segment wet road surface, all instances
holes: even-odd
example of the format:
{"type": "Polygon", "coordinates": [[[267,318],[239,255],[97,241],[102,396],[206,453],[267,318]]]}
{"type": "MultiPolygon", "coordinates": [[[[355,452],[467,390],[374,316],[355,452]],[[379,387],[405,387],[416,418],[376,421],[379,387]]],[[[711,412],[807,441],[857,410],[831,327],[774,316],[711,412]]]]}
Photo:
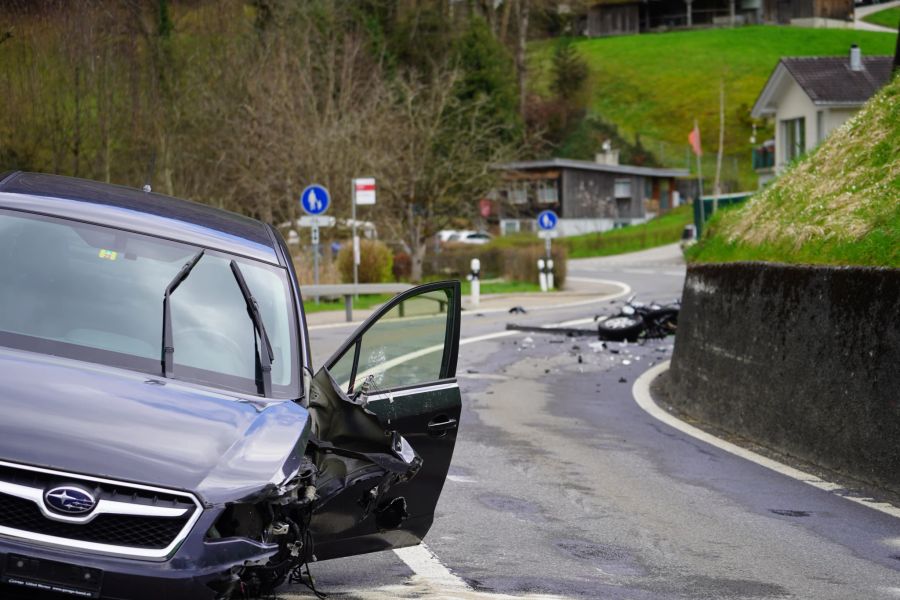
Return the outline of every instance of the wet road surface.
{"type": "MultiPolygon", "coordinates": [[[[900,520],[811,487],[710,446],[655,420],[635,403],[631,386],[640,374],[671,355],[672,339],[633,344],[589,345],[593,340],[523,333],[463,345],[458,370],[464,405],[459,441],[433,529],[425,541],[440,562],[434,573],[391,552],[313,564],[319,588],[337,598],[602,598],[619,599],[696,598],[900,598],[900,520]],[[441,563],[462,580],[441,576],[441,563]]],[[[673,247],[622,257],[569,261],[570,278],[618,280],[627,284],[643,301],[679,297],[685,271],[673,247]]],[[[616,308],[608,302],[519,315],[493,314],[463,318],[462,339],[503,331],[507,322],[537,325],[585,318],[616,308]]],[[[354,328],[330,327],[311,331],[311,343],[318,362],[327,357],[354,328]]],[[[307,597],[303,588],[285,588],[281,598],[307,597]]]]}

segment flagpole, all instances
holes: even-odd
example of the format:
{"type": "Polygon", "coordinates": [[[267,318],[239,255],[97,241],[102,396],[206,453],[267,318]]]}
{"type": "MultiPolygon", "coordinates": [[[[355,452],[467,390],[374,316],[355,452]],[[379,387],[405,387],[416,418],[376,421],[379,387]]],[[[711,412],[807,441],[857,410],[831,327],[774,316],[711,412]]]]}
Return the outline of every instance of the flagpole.
{"type": "MultiPolygon", "coordinates": [[[[698,196],[700,220],[700,229],[697,233],[698,239],[702,233],[702,229],[705,223],[704,205],[702,196],[703,186],[701,154],[695,151],[697,164],[698,182],[698,196]]],[[[699,132],[699,127],[697,119],[695,119],[695,125],[694,129],[699,132]]]]}

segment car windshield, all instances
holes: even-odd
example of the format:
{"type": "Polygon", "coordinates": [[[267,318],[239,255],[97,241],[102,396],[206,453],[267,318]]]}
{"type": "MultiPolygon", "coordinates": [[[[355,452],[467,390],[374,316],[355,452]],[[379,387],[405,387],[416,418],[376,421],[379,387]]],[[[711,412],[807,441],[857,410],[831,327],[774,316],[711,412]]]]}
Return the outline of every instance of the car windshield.
{"type": "MultiPolygon", "coordinates": [[[[167,285],[200,248],[191,245],[100,226],[9,211],[0,211],[0,344],[13,347],[142,371],[156,375],[161,374],[163,296],[167,285]]],[[[286,270],[279,267],[207,249],[201,260],[171,297],[174,378],[256,394],[256,333],[243,296],[229,265],[236,260],[257,303],[275,355],[271,370],[274,397],[298,398],[296,325],[286,270]]]]}

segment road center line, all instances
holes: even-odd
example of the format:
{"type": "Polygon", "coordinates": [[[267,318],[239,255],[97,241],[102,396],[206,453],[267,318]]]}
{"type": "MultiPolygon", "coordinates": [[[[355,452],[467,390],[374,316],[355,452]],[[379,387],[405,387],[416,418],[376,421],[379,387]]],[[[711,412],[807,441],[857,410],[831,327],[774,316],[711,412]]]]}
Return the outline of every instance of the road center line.
{"type": "Polygon", "coordinates": [[[727,452],[786,476],[896,518],[900,518],[900,508],[887,503],[875,501],[871,499],[835,492],[844,488],[837,484],[826,481],[814,475],[809,474],[714,436],[675,417],[657,405],[650,394],[650,384],[659,375],[669,368],[671,361],[664,361],[643,373],[635,382],[632,390],[636,403],[646,412],[658,420],[696,439],[700,440],[727,452]]]}
{"type": "Polygon", "coordinates": [[[473,589],[461,578],[450,571],[424,543],[418,545],[394,550],[395,554],[416,574],[438,587],[442,587],[469,590],[473,589]]]}

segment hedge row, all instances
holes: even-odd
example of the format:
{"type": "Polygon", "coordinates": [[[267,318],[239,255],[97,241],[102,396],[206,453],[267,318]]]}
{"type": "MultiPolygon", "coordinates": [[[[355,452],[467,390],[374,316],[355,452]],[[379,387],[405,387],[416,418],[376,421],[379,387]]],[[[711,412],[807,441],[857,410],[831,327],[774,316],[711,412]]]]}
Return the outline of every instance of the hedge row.
{"type": "MultiPolygon", "coordinates": [[[[499,247],[493,243],[488,245],[449,244],[427,256],[425,266],[425,277],[458,278],[463,279],[469,274],[471,259],[478,258],[481,263],[481,279],[501,278],[513,281],[538,281],[537,259],[545,257],[543,244],[519,245],[515,247],[499,247]]],[[[565,282],[567,253],[565,248],[560,245],[554,245],[552,249],[555,282],[556,288],[562,288],[565,282]]]]}

